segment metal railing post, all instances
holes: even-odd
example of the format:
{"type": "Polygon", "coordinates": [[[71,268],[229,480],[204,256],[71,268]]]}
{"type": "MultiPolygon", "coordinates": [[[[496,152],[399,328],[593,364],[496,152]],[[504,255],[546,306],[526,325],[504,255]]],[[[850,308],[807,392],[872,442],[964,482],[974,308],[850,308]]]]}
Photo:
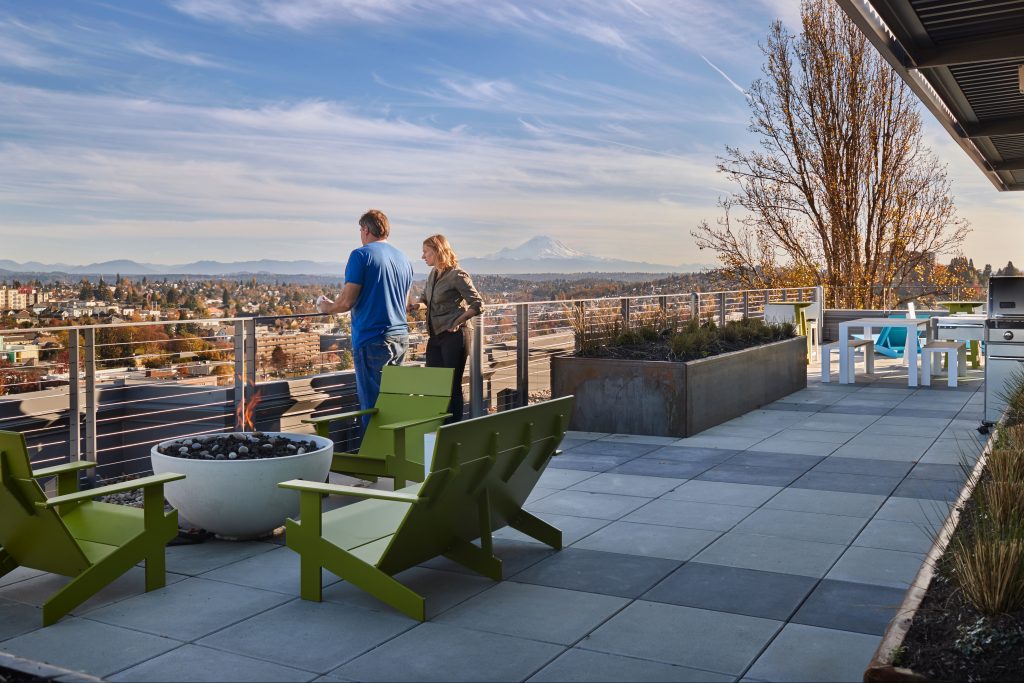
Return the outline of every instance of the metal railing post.
{"type": "Polygon", "coordinates": [[[75,461],[82,459],[81,428],[81,407],[80,362],[79,356],[80,348],[78,330],[74,328],[68,332],[69,408],[69,429],[68,438],[70,450],[70,460],[75,461]]]}
{"type": "Polygon", "coordinates": [[[788,289],[784,288],[782,288],[781,293],[781,299],[783,303],[787,302],[788,300],[788,289]]]}
{"type": "Polygon", "coordinates": [[[240,432],[245,430],[244,418],[246,370],[245,339],[245,323],[240,320],[235,322],[233,343],[234,349],[234,430],[240,432]]]}
{"type": "Polygon", "coordinates": [[[620,301],[620,309],[623,327],[624,331],[629,329],[630,325],[630,302],[628,298],[622,298],[620,301]]]}
{"type": "Polygon", "coordinates": [[[84,340],[85,390],[85,440],[84,459],[93,462],[97,462],[97,412],[96,379],[96,355],[95,328],[89,327],[83,330],[84,340]]]}
{"type": "Polygon", "coordinates": [[[516,363],[516,378],[518,398],[518,406],[526,406],[529,401],[529,360],[530,356],[529,341],[529,304],[516,304],[516,313],[517,354],[516,363]]]}
{"type": "Polygon", "coordinates": [[[718,309],[719,326],[725,327],[727,317],[726,304],[727,306],[726,292],[720,292],[718,295],[718,309]]]}
{"type": "Polygon", "coordinates": [[[690,317],[693,319],[700,320],[700,296],[698,292],[691,292],[690,313],[691,313],[690,317]]]}
{"type": "Polygon", "coordinates": [[[667,312],[668,306],[668,296],[658,296],[658,304],[660,309],[663,313],[667,312]]]}
{"type": "Polygon", "coordinates": [[[483,375],[482,366],[484,326],[484,316],[480,315],[477,319],[473,328],[472,345],[470,356],[470,407],[471,417],[478,417],[484,415],[483,375]]]}
{"type": "Polygon", "coordinates": [[[256,386],[257,380],[257,353],[256,322],[256,318],[250,318],[243,321],[244,331],[245,381],[247,386],[251,388],[256,386]]]}
{"type": "Polygon", "coordinates": [[[574,304],[574,314],[578,328],[574,337],[574,348],[575,352],[581,351],[587,332],[585,313],[586,311],[585,302],[577,300],[574,304]]]}
{"type": "Polygon", "coordinates": [[[742,316],[744,319],[749,318],[750,309],[749,304],[749,290],[743,290],[742,295],[742,316]]]}

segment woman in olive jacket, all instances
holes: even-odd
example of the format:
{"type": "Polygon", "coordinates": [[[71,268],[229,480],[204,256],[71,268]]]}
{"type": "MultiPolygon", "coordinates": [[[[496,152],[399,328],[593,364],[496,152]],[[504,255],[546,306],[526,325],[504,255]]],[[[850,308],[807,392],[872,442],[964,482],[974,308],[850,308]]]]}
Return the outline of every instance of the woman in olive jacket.
{"type": "Polygon", "coordinates": [[[442,234],[435,234],[423,241],[422,258],[431,269],[420,301],[408,304],[409,313],[425,309],[429,337],[426,350],[426,367],[445,367],[455,369],[451,402],[448,411],[453,415],[447,422],[454,422],[462,419],[464,407],[462,380],[470,345],[471,333],[471,318],[481,314],[483,302],[468,273],[459,268],[457,258],[447,239],[442,234]]]}

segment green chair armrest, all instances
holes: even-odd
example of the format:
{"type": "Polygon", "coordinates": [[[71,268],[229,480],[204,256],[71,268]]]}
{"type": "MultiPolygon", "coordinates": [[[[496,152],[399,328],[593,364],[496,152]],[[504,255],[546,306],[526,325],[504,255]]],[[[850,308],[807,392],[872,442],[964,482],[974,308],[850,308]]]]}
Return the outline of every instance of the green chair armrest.
{"type": "Polygon", "coordinates": [[[440,414],[426,418],[404,421],[382,425],[378,425],[378,429],[392,431],[404,430],[410,427],[425,424],[439,420],[444,420],[451,416],[450,412],[444,414],[440,414]]]}
{"type": "Polygon", "coordinates": [[[32,479],[54,476],[64,473],[93,468],[97,467],[97,463],[89,461],[78,461],[40,469],[32,472],[32,479]]]}
{"type": "Polygon", "coordinates": [[[293,490],[318,493],[329,495],[346,495],[397,502],[414,503],[426,499],[413,494],[356,487],[299,480],[289,480],[278,484],[279,487],[293,490]]]}
{"type": "Polygon", "coordinates": [[[376,414],[378,411],[377,407],[368,409],[328,415],[312,418],[303,419],[302,422],[309,424],[317,424],[366,415],[376,414]]]}
{"type": "Polygon", "coordinates": [[[166,473],[159,475],[153,475],[87,490],[53,497],[41,502],[35,503],[36,507],[43,509],[55,507],[64,504],[88,500],[99,496],[165,484],[165,483],[183,479],[187,475],[174,473],[166,473]]]}

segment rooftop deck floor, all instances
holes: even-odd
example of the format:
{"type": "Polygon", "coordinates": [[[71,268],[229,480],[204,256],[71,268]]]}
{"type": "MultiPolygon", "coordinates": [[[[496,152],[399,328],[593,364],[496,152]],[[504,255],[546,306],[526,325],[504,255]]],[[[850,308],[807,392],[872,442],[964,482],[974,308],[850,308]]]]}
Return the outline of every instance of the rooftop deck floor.
{"type": "Polygon", "coordinates": [[[562,529],[566,547],[558,553],[507,528],[498,533],[495,544],[508,578],[497,584],[444,560],[433,560],[398,577],[427,598],[429,622],[418,624],[327,573],[323,604],[298,599],[298,559],[280,540],[235,543],[217,541],[168,548],[168,587],[144,595],[141,569],[136,568],[56,625],[42,630],[39,606],[65,579],[22,569],[0,579],[0,651],[118,681],[375,680],[858,681],[931,544],[930,530],[940,525],[965,478],[959,463],[976,461],[985,439],[975,431],[982,417],[982,372],[974,369],[959,387],[906,388],[906,372],[896,362],[879,363],[876,375],[855,385],[821,384],[812,365],[807,389],[688,439],[572,432],[527,507],[562,529]]]}

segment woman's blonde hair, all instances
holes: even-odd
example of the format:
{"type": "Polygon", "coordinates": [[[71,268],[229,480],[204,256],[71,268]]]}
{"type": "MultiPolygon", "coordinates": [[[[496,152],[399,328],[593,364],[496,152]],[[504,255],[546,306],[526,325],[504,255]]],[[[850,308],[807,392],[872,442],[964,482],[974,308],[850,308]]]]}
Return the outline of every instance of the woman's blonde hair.
{"type": "Polygon", "coordinates": [[[437,261],[435,268],[440,271],[447,270],[458,266],[458,260],[456,255],[450,244],[444,235],[440,234],[435,234],[430,236],[423,241],[423,245],[429,247],[434,250],[437,256],[437,261]]]}

